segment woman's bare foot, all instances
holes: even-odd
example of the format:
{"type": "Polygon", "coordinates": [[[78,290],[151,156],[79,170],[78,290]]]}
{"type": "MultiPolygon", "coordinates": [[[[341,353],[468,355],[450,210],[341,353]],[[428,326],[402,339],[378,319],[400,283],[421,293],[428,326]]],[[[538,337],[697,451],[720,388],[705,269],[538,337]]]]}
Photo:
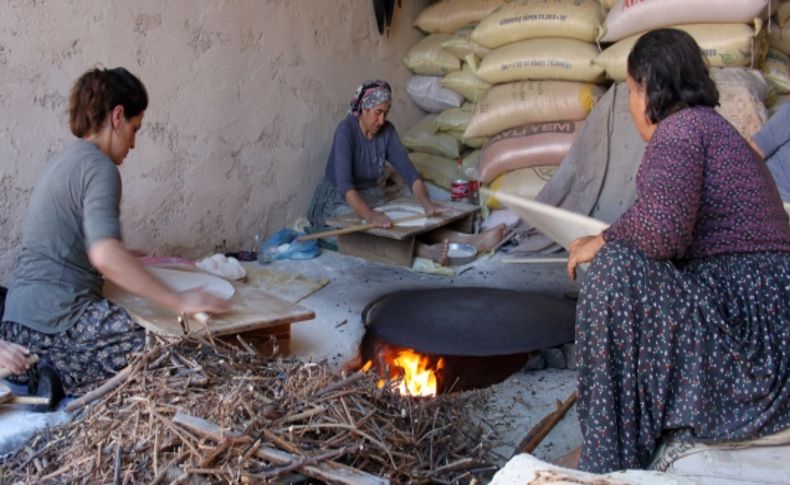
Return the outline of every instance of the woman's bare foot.
{"type": "Polygon", "coordinates": [[[432,260],[438,264],[446,265],[448,261],[448,251],[449,241],[446,240],[430,245],[417,242],[416,251],[417,256],[432,260]]]}
{"type": "Polygon", "coordinates": [[[474,244],[478,251],[479,252],[484,252],[494,247],[506,236],[508,228],[506,224],[503,223],[496,226],[488,231],[480,233],[476,235],[474,244]]]}
{"type": "Polygon", "coordinates": [[[577,469],[580,458],[581,451],[581,447],[578,447],[554,461],[554,464],[560,466],[567,468],[573,469],[577,469]]]}

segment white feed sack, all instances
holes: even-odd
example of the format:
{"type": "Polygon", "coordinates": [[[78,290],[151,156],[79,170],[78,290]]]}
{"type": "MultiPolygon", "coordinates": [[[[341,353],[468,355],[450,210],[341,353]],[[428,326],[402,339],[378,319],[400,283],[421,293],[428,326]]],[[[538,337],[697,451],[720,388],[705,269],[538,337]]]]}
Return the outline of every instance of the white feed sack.
{"type": "MultiPolygon", "coordinates": [[[[452,181],[458,178],[457,165],[457,156],[455,159],[422,152],[413,152],[409,154],[410,159],[417,169],[422,178],[430,181],[443,189],[450,190],[452,181]]],[[[476,152],[473,152],[462,159],[462,168],[466,174],[471,179],[476,178],[477,166],[476,152]]]]}
{"type": "Polygon", "coordinates": [[[461,144],[457,139],[446,133],[436,131],[436,123],[437,115],[433,114],[425,117],[403,135],[402,140],[403,145],[411,151],[422,152],[441,156],[453,159],[457,159],[460,156],[461,144]]]}
{"type": "Polygon", "coordinates": [[[488,90],[492,86],[475,75],[474,71],[468,63],[464,63],[461,70],[448,73],[441,81],[442,85],[461,95],[470,101],[475,102],[481,98],[488,90]]]}
{"type": "Polygon", "coordinates": [[[487,82],[494,84],[524,80],[546,80],[550,79],[599,83],[604,80],[604,69],[600,66],[592,63],[600,52],[595,44],[574,39],[560,38],[541,38],[515,42],[492,50],[482,60],[475,75],[487,82]]]}
{"type": "Polygon", "coordinates": [[[466,103],[462,106],[457,108],[450,108],[443,111],[437,116],[436,123],[436,127],[437,131],[465,131],[474,108],[471,103],[466,103]]]}
{"type": "Polygon", "coordinates": [[[444,41],[440,44],[443,48],[458,58],[462,60],[471,54],[482,58],[490,52],[491,50],[471,40],[471,34],[476,26],[470,25],[456,31],[452,38],[444,41]]]}
{"type": "Polygon", "coordinates": [[[604,94],[605,88],[594,84],[566,81],[522,81],[493,86],[477,103],[465,133],[466,137],[492,136],[505,130],[529,123],[536,123],[563,120],[584,120],[600,97],[604,94]]]}
{"type": "Polygon", "coordinates": [[[537,38],[571,38],[593,43],[599,33],[604,14],[598,0],[553,0],[549,2],[541,0],[515,0],[503,6],[481,21],[472,33],[472,40],[485,47],[494,48],[522,40],[537,38]]]}
{"type": "Polygon", "coordinates": [[[452,107],[460,107],[464,100],[463,96],[441,85],[442,77],[438,76],[433,76],[415,75],[410,78],[406,85],[406,90],[414,102],[422,109],[430,113],[438,113],[452,107]]]}
{"type": "MultiPolygon", "coordinates": [[[[676,25],[672,27],[686,32],[693,37],[699,46],[710,67],[756,67],[760,52],[759,43],[753,27],[747,24],[731,24],[698,24],[676,25]]],[[[627,58],[636,43],[643,33],[639,33],[621,40],[610,46],[598,55],[594,62],[606,70],[607,77],[615,81],[624,81],[627,73],[627,58]]]]}
{"type": "Polygon", "coordinates": [[[428,33],[452,33],[470,23],[476,23],[504,4],[507,0],[441,0],[428,6],[418,15],[415,26],[428,33]]]}
{"type": "Polygon", "coordinates": [[[461,61],[456,57],[442,48],[441,43],[454,37],[448,34],[433,34],[426,37],[421,40],[411,48],[404,59],[404,63],[413,73],[425,75],[441,76],[461,68],[461,61]]]}
{"type": "Polygon", "coordinates": [[[653,0],[647,1],[617,0],[607,15],[598,41],[605,42],[615,42],[635,34],[658,28],[682,24],[744,23],[753,24],[755,19],[766,19],[769,11],[769,3],[773,0],[653,0]]]}

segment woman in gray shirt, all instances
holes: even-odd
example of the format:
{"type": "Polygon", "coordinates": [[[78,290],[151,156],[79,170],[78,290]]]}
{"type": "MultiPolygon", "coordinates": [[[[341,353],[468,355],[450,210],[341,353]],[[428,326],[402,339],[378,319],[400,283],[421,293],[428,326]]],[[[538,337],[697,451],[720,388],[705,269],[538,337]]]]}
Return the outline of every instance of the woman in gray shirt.
{"type": "MultiPolygon", "coordinates": [[[[179,312],[222,312],[228,303],[200,291],[176,292],[149,273],[123,245],[119,220],[121,193],[121,177],[118,169],[135,142],[148,101],[146,87],[133,75],[121,67],[113,69],[94,69],[82,74],[70,93],[69,120],[71,131],[78,138],[49,159],[41,173],[31,196],[21,250],[7,299],[0,329],[0,338],[23,346],[40,357],[38,372],[46,371],[50,379],[59,379],[68,392],[92,385],[127,365],[129,354],[141,350],[145,342],[143,329],[135,324],[125,310],[102,298],[104,277],[133,293],[179,312]]],[[[21,383],[37,376],[35,368],[31,375],[18,378],[21,383]]]]}

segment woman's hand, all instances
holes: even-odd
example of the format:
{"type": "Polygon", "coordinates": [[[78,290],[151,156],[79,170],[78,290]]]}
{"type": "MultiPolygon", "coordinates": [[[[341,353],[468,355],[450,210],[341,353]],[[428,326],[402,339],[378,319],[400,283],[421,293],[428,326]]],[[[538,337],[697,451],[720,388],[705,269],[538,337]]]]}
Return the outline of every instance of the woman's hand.
{"type": "Polygon", "coordinates": [[[576,275],[576,267],[580,264],[590,262],[605,243],[603,236],[600,234],[596,236],[589,236],[576,239],[570,244],[569,251],[569,256],[567,266],[567,272],[570,279],[575,281],[576,275]]]}
{"type": "Polygon", "coordinates": [[[28,369],[29,365],[27,361],[27,357],[29,353],[28,349],[20,345],[10,342],[0,340],[0,367],[6,368],[13,372],[16,375],[22,374],[28,369]]]}
{"type": "Polygon", "coordinates": [[[392,220],[385,214],[381,212],[376,211],[372,211],[365,219],[370,223],[372,223],[381,228],[389,228],[393,226],[392,220]]]}
{"type": "Polygon", "coordinates": [[[201,312],[216,313],[224,313],[230,308],[230,300],[225,300],[212,295],[201,288],[197,288],[179,293],[179,299],[178,312],[183,313],[192,314],[201,312]]]}

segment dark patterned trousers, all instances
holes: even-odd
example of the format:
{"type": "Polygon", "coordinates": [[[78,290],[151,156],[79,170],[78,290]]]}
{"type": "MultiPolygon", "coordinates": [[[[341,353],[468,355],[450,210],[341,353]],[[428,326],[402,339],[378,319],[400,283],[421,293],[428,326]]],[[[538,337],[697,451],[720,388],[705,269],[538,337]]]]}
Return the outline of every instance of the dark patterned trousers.
{"type": "MultiPolygon", "coordinates": [[[[145,330],[134,322],[124,309],[103,299],[90,304],[76,324],[65,331],[55,334],[42,333],[15,322],[1,322],[0,327],[0,338],[27,347],[31,354],[35,354],[53,364],[59,373],[65,389],[67,393],[86,391],[100,382],[112,376],[119,370],[128,365],[131,355],[142,350],[145,345],[145,330]]],[[[12,381],[23,384],[27,382],[31,376],[18,376],[12,381]]]]}

